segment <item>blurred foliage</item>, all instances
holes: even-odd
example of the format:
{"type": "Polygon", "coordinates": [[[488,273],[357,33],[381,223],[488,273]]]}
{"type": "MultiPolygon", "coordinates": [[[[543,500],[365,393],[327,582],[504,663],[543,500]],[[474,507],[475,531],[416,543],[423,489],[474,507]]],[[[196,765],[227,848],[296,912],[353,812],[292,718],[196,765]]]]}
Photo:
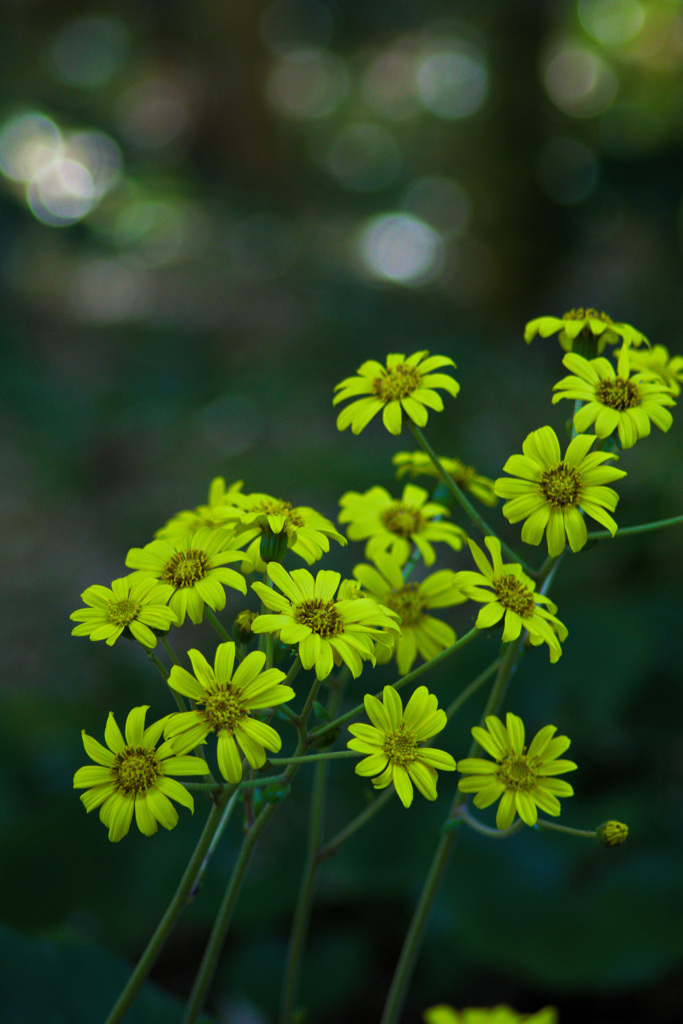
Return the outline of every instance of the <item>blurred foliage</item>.
{"type": "MultiPolygon", "coordinates": [[[[21,933],[7,945],[31,961],[46,1003],[58,1008],[64,972],[121,980],[121,968],[100,945],[132,961],[152,934],[201,827],[202,810],[151,841],[132,833],[116,848],[70,787],[83,758],[80,729],[100,737],[110,708],[122,718],[134,703],[164,708],[143,653],[119,642],[113,651],[70,637],[69,615],[84,587],[120,576],[128,547],[143,545],[175,511],[200,503],[216,473],[334,515],[342,491],[391,484],[395,442],[374,423],[359,439],[335,431],[331,388],[366,358],[425,348],[454,357],[462,394],[428,425],[434,447],[494,477],[528,431],[566,415],[550,406],[550,387],[564,373],[554,340],[523,345],[522,326],[531,317],[590,304],[681,352],[683,12],[680,0],[488,0],[232,0],[225,2],[10,0],[0,8],[0,271],[3,378],[1,424],[4,674],[2,715],[3,921],[21,933]]],[[[583,828],[614,816],[631,824],[629,843],[616,851],[529,831],[501,844],[463,835],[435,912],[405,1019],[436,1002],[560,1006],[561,1021],[677,1021],[681,1015],[681,778],[681,531],[604,543],[564,562],[553,593],[571,633],[556,667],[534,650],[513,683],[507,704],[536,728],[550,720],[572,738],[576,793],[562,820],[583,828]]],[[[450,794],[444,781],[436,806],[391,807],[322,870],[303,993],[312,1021],[375,1020],[450,794]]],[[[306,805],[305,783],[279,809],[246,883],[212,998],[217,1020],[262,1023],[273,1014],[300,865],[306,805]]],[[[676,422],[626,453],[617,518],[621,526],[681,512],[683,436],[676,422]]],[[[184,916],[153,975],[169,993],[186,995],[234,856],[237,836],[225,836],[203,891],[184,916]]],[[[340,828],[364,805],[365,785],[340,764],[331,772],[330,831],[340,828]]],[[[494,637],[429,677],[440,696],[458,692],[496,650],[494,637]]],[[[450,749],[460,752],[481,709],[473,704],[445,734],[450,749]]],[[[362,552],[332,554],[324,565],[348,572],[362,552]]],[[[96,1019],[75,1005],[59,1019],[96,1019]]],[[[467,629],[472,613],[458,608],[453,624],[467,629]]],[[[8,1024],[21,1019],[21,1007],[5,1002],[8,1024]]],[[[392,678],[385,668],[372,677],[373,690],[392,678]]]]}

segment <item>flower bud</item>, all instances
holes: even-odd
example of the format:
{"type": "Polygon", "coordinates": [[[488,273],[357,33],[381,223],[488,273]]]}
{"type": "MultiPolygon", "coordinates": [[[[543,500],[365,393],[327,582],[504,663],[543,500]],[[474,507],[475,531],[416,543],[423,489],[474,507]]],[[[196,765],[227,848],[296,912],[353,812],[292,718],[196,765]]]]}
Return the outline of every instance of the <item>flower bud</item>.
{"type": "Polygon", "coordinates": [[[247,644],[252,640],[253,636],[251,625],[259,613],[248,610],[244,610],[237,615],[233,624],[233,634],[237,642],[243,644],[247,644]]]}
{"type": "Polygon", "coordinates": [[[623,844],[627,840],[629,830],[627,825],[614,820],[608,820],[600,825],[596,831],[596,838],[601,845],[612,847],[623,844]]]}
{"type": "Polygon", "coordinates": [[[281,533],[273,533],[268,526],[263,531],[260,543],[260,557],[265,563],[274,562],[282,563],[286,554],[288,546],[288,536],[286,530],[283,529],[281,533]]]}

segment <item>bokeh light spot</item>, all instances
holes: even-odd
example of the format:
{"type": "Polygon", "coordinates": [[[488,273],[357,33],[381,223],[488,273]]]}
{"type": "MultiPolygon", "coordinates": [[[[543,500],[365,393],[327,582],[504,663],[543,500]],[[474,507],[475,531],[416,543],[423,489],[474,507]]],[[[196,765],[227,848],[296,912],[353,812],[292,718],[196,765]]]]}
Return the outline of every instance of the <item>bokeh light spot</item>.
{"type": "Polygon", "coordinates": [[[578,43],[568,42],[560,45],[547,58],[543,67],[543,79],[548,95],[555,105],[566,114],[576,117],[592,117],[605,111],[614,101],[618,88],[618,80],[616,74],[603,58],[588,48],[578,43]]]}
{"type": "Polygon", "coordinates": [[[636,0],[578,0],[578,13],[582,26],[595,40],[605,46],[619,46],[629,42],[637,36],[644,24],[645,16],[642,4],[636,0]]]}
{"type": "Polygon", "coordinates": [[[443,242],[437,231],[424,221],[406,213],[392,213],[373,217],[362,229],[359,239],[359,251],[362,262],[367,272],[380,279],[406,285],[418,285],[427,283],[437,276],[443,264],[443,242]]]}
{"type": "Polygon", "coordinates": [[[282,114],[290,118],[303,120],[323,118],[333,112],[343,100],[349,88],[349,76],[345,65],[337,56],[315,49],[295,52],[274,62],[266,81],[266,95],[272,106],[282,114]]]}
{"type": "Polygon", "coordinates": [[[0,131],[0,167],[5,175],[12,180],[27,183],[39,174],[57,158],[62,149],[61,132],[53,120],[37,111],[29,111],[17,115],[6,122],[0,131]]]}
{"type": "Polygon", "coordinates": [[[480,50],[463,40],[454,39],[431,43],[419,55],[416,72],[416,91],[421,102],[431,113],[446,119],[463,119],[475,113],[485,101],[488,91],[488,73],[484,56],[480,50]]]}
{"type": "Polygon", "coordinates": [[[365,72],[361,84],[362,99],[375,114],[396,121],[406,120],[418,114],[421,109],[415,94],[415,55],[397,49],[382,53],[374,59],[365,72]]]}

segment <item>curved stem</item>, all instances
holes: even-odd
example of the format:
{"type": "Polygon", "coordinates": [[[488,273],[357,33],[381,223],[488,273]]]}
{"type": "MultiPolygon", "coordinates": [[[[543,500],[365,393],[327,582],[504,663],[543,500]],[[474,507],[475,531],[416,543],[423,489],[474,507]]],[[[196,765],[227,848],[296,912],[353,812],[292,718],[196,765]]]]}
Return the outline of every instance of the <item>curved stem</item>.
{"type": "MultiPolygon", "coordinates": [[[[482,632],[474,627],[452,645],[430,660],[399,679],[393,686],[397,690],[418,678],[435,665],[440,663],[452,655],[457,650],[463,647],[482,632]]],[[[359,704],[343,715],[311,732],[308,738],[312,740],[334,728],[340,727],[364,711],[364,704],[359,704]]],[[[381,700],[382,695],[381,691],[375,695],[381,700]]]]}
{"type": "Polygon", "coordinates": [[[596,531],[588,532],[587,541],[603,539],[612,539],[630,534],[636,534],[654,531],[683,523],[683,515],[680,515],[666,519],[629,527],[619,527],[614,538],[608,530],[596,531]]]}
{"type": "Polygon", "coordinates": [[[534,571],[520,558],[520,556],[506,544],[488,524],[469,501],[450,475],[444,469],[435,453],[424,436],[420,428],[408,419],[408,424],[418,444],[429,457],[439,474],[449,492],[482,534],[493,536],[500,540],[502,549],[516,562],[520,564],[528,572],[534,571]]]}
{"type": "Polygon", "coordinates": [[[232,638],[222,625],[214,612],[208,605],[205,605],[204,610],[207,618],[223,642],[232,642],[232,638]]]}
{"type": "Polygon", "coordinates": [[[225,790],[217,799],[210,813],[194,852],[184,872],[177,890],[173,898],[117,1001],[104,1024],[119,1024],[123,1019],[153,966],[164,944],[181,913],[193,897],[198,887],[214,838],[222,826],[224,816],[228,810],[231,793],[225,790]]]}

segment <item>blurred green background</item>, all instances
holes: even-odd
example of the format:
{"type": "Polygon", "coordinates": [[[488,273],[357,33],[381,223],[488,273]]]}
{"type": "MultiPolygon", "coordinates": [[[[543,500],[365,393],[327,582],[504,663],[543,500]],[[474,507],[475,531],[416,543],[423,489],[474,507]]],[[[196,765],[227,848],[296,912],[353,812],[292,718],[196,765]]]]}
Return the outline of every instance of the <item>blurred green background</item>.
{"type": "MultiPolygon", "coordinates": [[[[101,738],[109,709],[122,721],[132,705],[149,702],[155,715],[171,710],[142,652],[119,641],[113,650],[70,636],[69,616],[85,587],[125,574],[124,559],[175,512],[200,503],[217,473],[335,517],[341,492],[392,484],[391,454],[414,446],[372,424],[359,438],[336,432],[331,389],[365,359],[425,348],[455,358],[462,394],[429,422],[433,446],[495,477],[529,431],[547,423],[560,430],[569,408],[550,406],[551,385],[564,374],[557,342],[521,340],[528,318],[593,305],[681,353],[683,192],[683,9],[679,0],[227,0],[207,2],[7,0],[0,9],[0,255],[2,378],[3,675],[1,817],[3,1024],[102,1020],[170,897],[201,826],[202,806],[172,832],[110,845],[96,815],[86,816],[70,781],[84,758],[80,729],[101,738]]],[[[426,1005],[509,1002],[521,1011],[557,1004],[563,1022],[677,1022],[683,1015],[682,733],[682,532],[674,530],[602,545],[566,559],[552,593],[570,633],[558,665],[532,650],[510,688],[507,707],[524,717],[531,733],[551,720],[572,739],[576,797],[563,805],[563,822],[588,829],[610,816],[630,823],[629,843],[613,852],[581,840],[527,831],[502,844],[462,834],[434,914],[403,1020],[414,1023],[426,1005]]],[[[302,997],[312,1022],[376,1022],[404,930],[456,783],[442,776],[437,804],[393,805],[322,869],[302,997]]],[[[226,1024],[268,1024],[274,1017],[289,920],[303,857],[306,781],[277,815],[248,877],[211,999],[213,1018],[226,1024]]],[[[225,838],[202,892],[182,920],[129,1020],[177,1022],[239,839],[236,828],[225,838]]],[[[654,434],[623,455],[617,522],[627,525],[682,512],[682,431],[676,418],[669,435],[654,434]]],[[[494,637],[428,678],[444,704],[495,655],[494,637]]],[[[340,762],[331,773],[330,831],[363,808],[368,786],[340,762]]],[[[481,707],[475,700],[442,737],[460,757],[481,707]]],[[[321,563],[348,573],[363,551],[358,544],[321,563]]],[[[354,683],[352,699],[394,678],[387,668],[354,683]]],[[[514,545],[520,536],[495,510],[489,518],[514,545]]],[[[441,565],[469,568],[466,558],[448,553],[441,565]]],[[[466,607],[451,619],[463,631],[473,615],[466,607]]]]}

